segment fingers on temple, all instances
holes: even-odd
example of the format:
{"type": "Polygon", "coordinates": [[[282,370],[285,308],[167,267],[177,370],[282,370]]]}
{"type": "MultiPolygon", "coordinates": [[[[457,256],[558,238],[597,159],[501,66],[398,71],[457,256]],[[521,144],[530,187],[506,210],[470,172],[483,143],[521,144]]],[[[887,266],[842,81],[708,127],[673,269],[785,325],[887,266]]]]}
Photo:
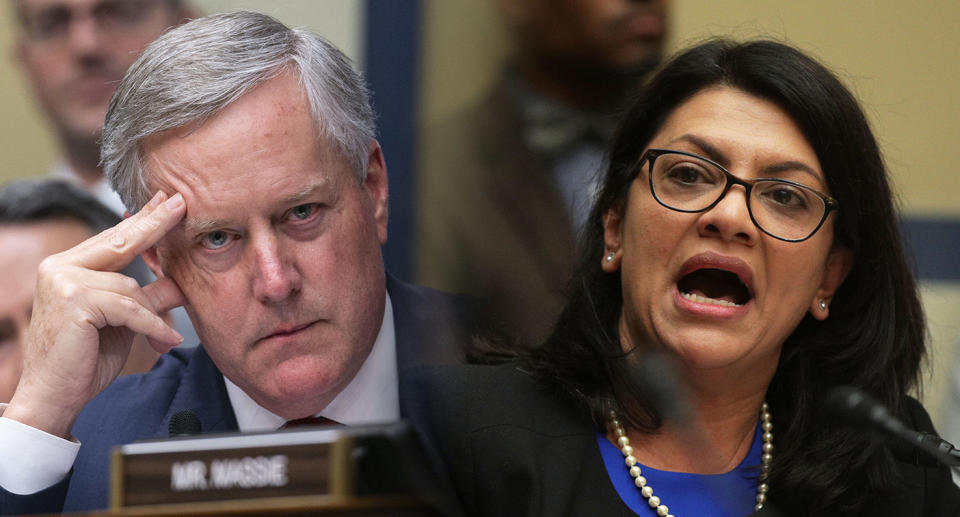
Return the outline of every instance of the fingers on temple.
{"type": "Polygon", "coordinates": [[[175,226],[184,216],[186,208],[181,195],[177,194],[167,200],[165,193],[161,191],[137,213],[125,219],[117,225],[102,232],[59,256],[61,260],[90,269],[110,271],[116,271],[126,266],[139,254],[155,244],[175,226]]]}
{"type": "Polygon", "coordinates": [[[183,341],[182,336],[172,328],[157,314],[151,309],[146,307],[135,298],[114,292],[93,289],[88,293],[87,298],[93,308],[89,312],[92,324],[98,328],[106,326],[124,327],[133,332],[145,335],[154,344],[161,344],[165,347],[157,351],[164,352],[183,341]]]}
{"type": "Polygon", "coordinates": [[[87,278],[83,281],[87,287],[100,289],[115,292],[134,299],[142,305],[157,314],[161,314],[175,308],[186,304],[186,298],[176,283],[171,278],[161,278],[145,286],[141,287],[136,280],[120,273],[110,272],[93,272],[87,271],[87,278]]]}
{"type": "Polygon", "coordinates": [[[169,278],[161,278],[142,288],[142,292],[146,295],[155,311],[159,313],[165,312],[177,307],[186,305],[187,301],[183,293],[175,282],[169,278]]]}

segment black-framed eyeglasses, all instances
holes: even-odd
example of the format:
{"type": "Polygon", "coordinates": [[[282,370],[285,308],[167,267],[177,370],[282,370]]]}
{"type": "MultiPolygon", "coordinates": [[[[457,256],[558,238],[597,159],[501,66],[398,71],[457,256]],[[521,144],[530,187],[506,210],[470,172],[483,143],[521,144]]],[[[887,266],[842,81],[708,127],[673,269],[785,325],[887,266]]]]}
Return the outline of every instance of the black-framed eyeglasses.
{"type": "Polygon", "coordinates": [[[799,242],[808,239],[818,231],[826,220],[830,212],[838,209],[838,201],[808,186],[790,180],[775,178],[763,178],[747,180],[736,177],[719,164],[707,158],[688,152],[665,149],[648,149],[640,159],[638,169],[649,163],[649,184],[652,195],[659,204],[671,210],[688,213],[706,212],[717,205],[734,184],[744,186],[748,210],[752,222],[763,232],[777,239],[789,242],[799,242]]]}

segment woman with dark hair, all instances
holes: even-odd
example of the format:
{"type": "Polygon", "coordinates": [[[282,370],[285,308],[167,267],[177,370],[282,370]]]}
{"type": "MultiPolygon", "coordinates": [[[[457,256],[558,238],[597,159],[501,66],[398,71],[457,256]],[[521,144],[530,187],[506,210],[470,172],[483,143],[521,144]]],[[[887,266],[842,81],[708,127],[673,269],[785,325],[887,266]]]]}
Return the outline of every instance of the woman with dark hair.
{"type": "Polygon", "coordinates": [[[916,386],[925,347],[924,318],[902,246],[883,161],[867,122],[854,97],[828,70],[801,52],[780,43],[761,41],[740,44],[716,39],[687,50],[668,63],[641,92],[624,119],[609,154],[610,165],[584,232],[569,301],[547,342],[501,366],[469,366],[423,372],[410,383],[422,402],[413,418],[444,459],[461,503],[469,515],[745,515],[761,508],[774,515],[960,515],[960,500],[946,468],[920,465],[910,453],[896,454],[864,433],[844,426],[822,412],[826,393],[837,385],[852,385],[875,396],[910,427],[933,431],[928,415],[907,393],[916,386]]]}

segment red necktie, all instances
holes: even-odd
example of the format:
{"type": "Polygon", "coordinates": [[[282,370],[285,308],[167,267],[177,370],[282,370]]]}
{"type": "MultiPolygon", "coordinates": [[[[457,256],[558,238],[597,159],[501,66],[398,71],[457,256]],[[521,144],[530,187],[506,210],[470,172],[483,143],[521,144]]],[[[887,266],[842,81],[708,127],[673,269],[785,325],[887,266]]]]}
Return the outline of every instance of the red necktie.
{"type": "Polygon", "coordinates": [[[327,426],[342,425],[341,423],[322,416],[313,416],[309,417],[298,419],[288,421],[279,428],[283,430],[292,428],[314,426],[327,426]]]}

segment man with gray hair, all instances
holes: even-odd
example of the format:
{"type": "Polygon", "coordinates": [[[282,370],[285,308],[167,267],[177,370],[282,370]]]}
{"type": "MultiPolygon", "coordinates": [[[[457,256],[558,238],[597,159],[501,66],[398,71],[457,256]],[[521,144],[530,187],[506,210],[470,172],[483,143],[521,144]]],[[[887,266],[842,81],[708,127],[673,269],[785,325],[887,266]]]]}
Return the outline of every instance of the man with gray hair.
{"type": "Polygon", "coordinates": [[[387,238],[387,175],[364,82],[343,54],[319,36],[287,27],[265,15],[243,12],[201,18],[167,33],[152,44],[126,74],[111,103],[103,133],[102,158],[111,183],[135,214],[115,227],[41,263],[22,379],[0,423],[0,512],[81,510],[106,506],[107,453],[113,445],[165,434],[171,415],[185,409],[198,415],[203,432],[273,430],[290,420],[321,416],[347,425],[393,420],[404,414],[404,398],[398,387],[398,372],[409,365],[457,361],[467,332],[450,296],[397,282],[385,274],[380,248],[387,238]],[[144,335],[163,356],[150,373],[114,380],[135,332],[144,335]],[[203,344],[195,350],[172,350],[182,338],[157,315],[178,304],[186,307],[203,344]],[[142,288],[116,272],[140,253],[159,280],[142,288]]]}

